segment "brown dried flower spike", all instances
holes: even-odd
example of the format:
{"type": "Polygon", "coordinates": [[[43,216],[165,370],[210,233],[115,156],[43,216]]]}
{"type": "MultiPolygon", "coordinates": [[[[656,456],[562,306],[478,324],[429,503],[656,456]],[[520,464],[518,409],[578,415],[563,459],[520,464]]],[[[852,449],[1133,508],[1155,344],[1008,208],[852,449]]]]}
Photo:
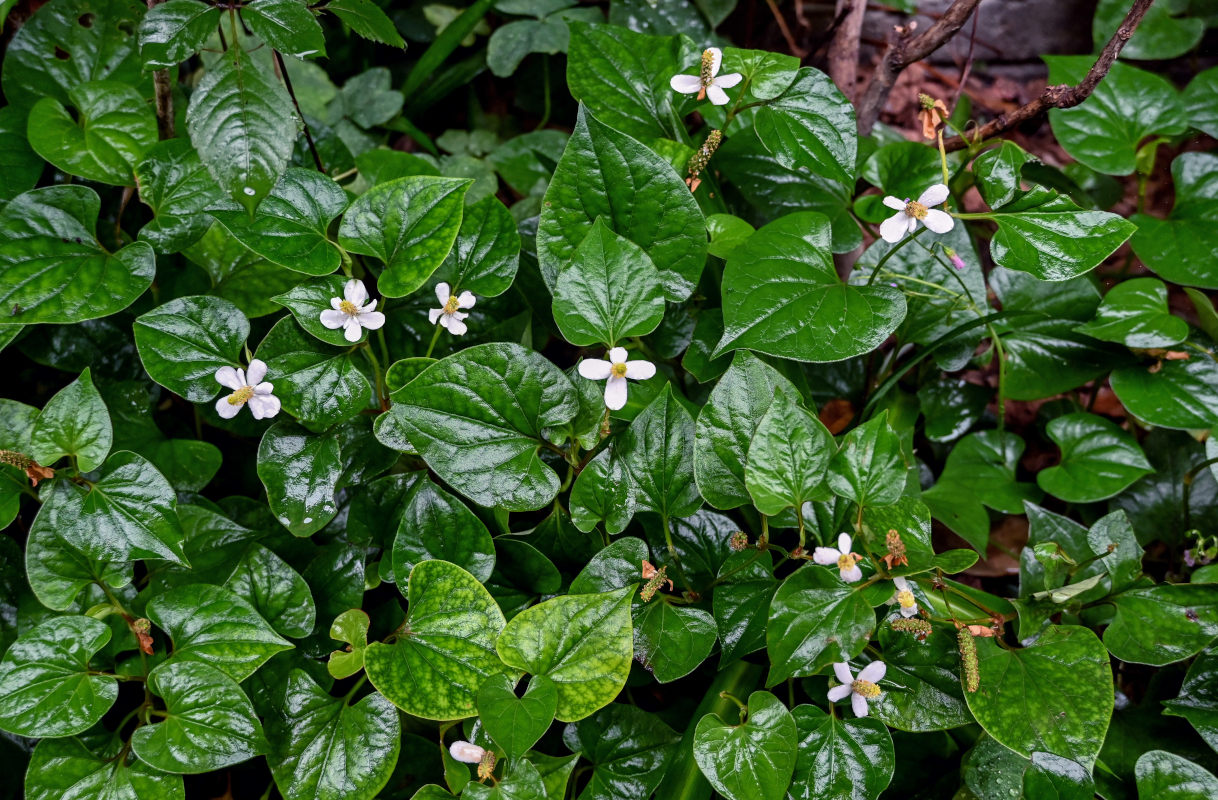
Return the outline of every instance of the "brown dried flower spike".
{"type": "Polygon", "coordinates": [[[642,576],[647,582],[640,591],[640,596],[644,602],[649,602],[662,585],[667,584],[670,592],[675,588],[672,581],[666,577],[666,566],[658,569],[647,560],[642,560],[642,576]]]}
{"type": "Polygon", "coordinates": [[[32,458],[16,451],[0,450],[0,463],[9,464],[24,470],[32,486],[36,487],[41,480],[47,480],[54,477],[55,471],[51,468],[42,466],[32,458]]]}
{"type": "Polygon", "coordinates": [[[920,106],[918,116],[922,126],[923,137],[927,139],[935,139],[938,126],[948,117],[948,110],[944,102],[939,99],[935,99],[921,92],[918,97],[920,106]]]}
{"type": "Polygon", "coordinates": [[[908,565],[908,560],[906,554],[905,546],[898,532],[894,529],[890,529],[886,535],[886,545],[888,549],[888,553],[881,557],[890,571],[894,566],[908,565]]]}

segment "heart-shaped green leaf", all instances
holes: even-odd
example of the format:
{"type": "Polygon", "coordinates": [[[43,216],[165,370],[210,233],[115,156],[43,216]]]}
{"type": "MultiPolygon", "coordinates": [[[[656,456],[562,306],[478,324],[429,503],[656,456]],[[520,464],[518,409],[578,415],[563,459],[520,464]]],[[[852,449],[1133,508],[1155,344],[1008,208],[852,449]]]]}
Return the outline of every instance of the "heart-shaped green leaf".
{"type": "Polygon", "coordinates": [[[75,797],[105,800],[185,800],[185,790],[181,776],[166,774],[136,759],[118,758],[123,743],[118,737],[103,735],[94,736],[42,739],[31,755],[25,778],[25,800],[62,800],[75,797]]]}
{"type": "Polygon", "coordinates": [[[870,352],[894,331],[906,314],[904,295],[887,285],[859,286],[842,283],[833,265],[828,218],[810,211],[785,215],[763,227],[732,252],[725,268],[722,285],[725,332],[715,354],[741,348],[802,361],[819,362],[837,361],[870,352]]]}
{"type": "Polygon", "coordinates": [[[891,505],[899,500],[905,485],[906,467],[899,437],[889,424],[887,411],[849,432],[844,438],[838,451],[831,460],[827,477],[828,485],[835,493],[860,505],[891,505]]]}
{"type": "Polygon", "coordinates": [[[804,67],[797,72],[795,79],[782,94],[757,110],[753,123],[760,139],[781,164],[792,169],[805,169],[836,181],[851,183],[855,177],[857,141],[854,109],[827,75],[811,67],[804,67]]]}
{"type": "Polygon", "coordinates": [[[635,657],[660,683],[668,683],[690,674],[710,655],[717,638],[717,629],[714,618],[704,610],[672,605],[662,599],[657,598],[642,607],[634,619],[635,657]]]}
{"type": "Polygon", "coordinates": [[[481,297],[493,297],[501,294],[510,287],[517,273],[521,244],[516,222],[506,207],[494,197],[487,197],[465,208],[458,234],[453,248],[436,274],[437,279],[448,282],[453,293],[468,290],[481,297]]]}
{"type": "Polygon", "coordinates": [[[895,729],[913,732],[945,730],[971,724],[973,718],[966,703],[959,676],[960,658],[957,647],[957,631],[950,624],[936,623],[925,641],[920,641],[914,634],[895,631],[888,625],[881,625],[877,638],[883,650],[887,667],[881,701],[870,704],[870,714],[883,723],[895,729]]]}
{"type": "Polygon", "coordinates": [[[843,719],[810,705],[800,705],[791,711],[798,731],[798,750],[790,796],[796,800],[853,800],[878,797],[891,780],[896,764],[891,735],[883,722],[870,718],[843,719]]]}
{"type": "Polygon", "coordinates": [[[327,665],[328,672],[335,678],[347,678],[363,669],[365,652],[368,644],[367,637],[370,621],[367,613],[359,609],[350,609],[337,616],[331,626],[329,634],[331,639],[347,643],[348,647],[343,650],[336,650],[331,653],[327,665]]]}
{"type": "Polygon", "coordinates": [[[635,706],[612,704],[593,715],[566,727],[563,734],[563,741],[569,749],[580,754],[592,763],[592,775],[587,785],[577,800],[628,800],[650,796],[662,779],[680,740],[680,736],[658,717],[635,706]]]}
{"type": "Polygon", "coordinates": [[[1163,750],[1152,750],[1141,755],[1136,762],[1135,770],[1138,798],[1154,798],[1158,800],[1203,800],[1218,793],[1218,777],[1186,758],[1163,750]]]}
{"type": "Polygon", "coordinates": [[[333,0],[326,5],[326,10],[332,13],[350,27],[352,31],[367,39],[400,49],[407,46],[391,20],[372,0],[333,0]]]}
{"type": "Polygon", "coordinates": [[[477,692],[486,680],[499,673],[510,673],[495,652],[495,641],[506,624],[501,610],[481,583],[462,568],[444,561],[430,560],[418,563],[408,576],[408,614],[393,643],[371,642],[364,654],[365,669],[372,685],[403,711],[426,719],[449,720],[475,715],[477,692]]]}
{"type": "Polygon", "coordinates": [[[767,682],[771,686],[789,678],[815,674],[835,662],[845,662],[859,655],[867,644],[875,628],[875,615],[870,604],[858,587],[843,582],[836,567],[830,569],[814,564],[806,564],[782,582],[771,603],[766,635],[767,649],[772,662],[767,682]]]}
{"type": "Polygon", "coordinates": [[[769,692],[754,692],[748,699],[747,720],[737,725],[730,724],[716,714],[708,714],[698,721],[693,740],[693,755],[701,772],[716,790],[731,800],[780,800],[785,797],[796,764],[798,733],[795,721],[783,704],[769,692]]]}
{"type": "Polygon", "coordinates": [[[138,728],[131,738],[132,751],[143,761],[160,771],[183,774],[196,774],[220,769],[249,759],[269,749],[260,723],[249,700],[239,686],[221,671],[202,663],[192,662],[163,663],[148,676],[148,687],[165,701],[165,716],[159,723],[138,728]]]}
{"type": "Polygon", "coordinates": [[[1125,512],[1119,509],[1096,521],[1086,535],[1091,551],[1102,557],[1102,562],[1105,570],[1111,578],[1111,587],[1115,592],[1131,586],[1142,573],[1142,561],[1143,551],[1125,512]]]}
{"type": "Polygon", "coordinates": [[[791,506],[800,513],[806,501],[826,499],[827,493],[824,482],[829,462],[837,451],[832,436],[816,416],[783,395],[777,395],[760,419],[748,450],[745,483],[756,507],[761,513],[772,516],[791,506]]]}
{"type": "Polygon", "coordinates": [[[313,631],[316,614],[314,600],[307,584],[298,572],[272,551],[260,545],[251,544],[223,585],[249,603],[271,626],[276,632],[285,637],[303,638],[313,631]]]}
{"type": "Polygon", "coordinates": [[[702,505],[695,485],[692,458],[694,425],[688,411],[677,400],[667,384],[663,389],[634,420],[624,433],[615,451],[630,476],[636,509],[659,512],[664,518],[689,516],[702,505]]]}
{"type": "Polygon", "coordinates": [[[320,343],[314,338],[306,335],[292,319],[283,319],[274,326],[259,346],[255,356],[267,364],[267,376],[274,384],[283,409],[311,428],[323,430],[353,417],[369,406],[373,389],[355,361],[350,346],[343,350],[320,343]]]}
{"type": "Polygon", "coordinates": [[[772,574],[773,558],[767,553],[758,554],[746,552],[732,554],[724,563],[717,578],[721,583],[716,587],[712,597],[713,612],[722,649],[720,663],[722,667],[743,656],[764,648],[769,606],[780,582],[772,574]]]}
{"type": "Polygon", "coordinates": [[[91,670],[89,662],[111,639],[111,631],[105,624],[89,617],[70,616],[53,618],[27,631],[11,645],[0,662],[0,729],[16,734],[35,738],[66,736],[84,731],[98,721],[114,703],[118,695],[118,686],[113,676],[91,670]]]}
{"type": "Polygon", "coordinates": [[[266,490],[270,507],[279,522],[295,536],[306,537],[325,527],[338,511],[334,496],[342,469],[340,442],[333,431],[322,434],[312,434],[290,421],[281,421],[268,428],[259,445],[257,461],[258,476],[266,490]]]}
{"type": "Polygon", "coordinates": [[[89,369],[86,368],[77,379],[61,390],[48,402],[34,423],[30,436],[29,453],[35,460],[44,465],[54,464],[61,456],[72,456],[78,468],[83,472],[95,470],[104,462],[112,444],[113,433],[110,418],[102,398],[93,384],[89,369]]]}
{"type": "Polygon", "coordinates": [[[424,479],[417,482],[403,505],[392,551],[393,570],[395,575],[408,575],[416,564],[432,558],[456,564],[485,584],[495,567],[495,545],[485,525],[465,504],[430,481],[424,479]]]}
{"type": "Polygon", "coordinates": [[[219,8],[201,5],[193,0],[170,0],[151,8],[141,21],[138,33],[140,57],[147,68],[171,68],[188,59],[204,46],[208,38],[215,30],[220,17],[219,8]]]}
{"type": "MultiPolygon", "coordinates": [[[[1126,345],[1131,348],[1165,348],[1179,343],[1188,337],[1188,325],[1184,320],[1171,314],[1168,308],[1168,294],[1163,282],[1153,278],[1135,278],[1118,283],[1106,295],[1093,321],[1082,326],[1078,330],[1094,338],[1126,345]]],[[[1137,233],[1133,244],[1137,246],[1137,233]]]]}
{"type": "Polygon", "coordinates": [[[152,379],[192,402],[199,403],[211,400],[223,389],[214,377],[221,366],[238,366],[237,356],[249,333],[249,323],[244,314],[229,301],[213,297],[195,296],[179,298],[149,311],[136,319],[134,327],[136,344],[143,365],[152,379]]]}
{"type": "Polygon", "coordinates": [[[1037,484],[1046,492],[1069,502],[1094,502],[1114,496],[1142,476],[1152,471],[1150,464],[1132,436],[1112,422],[1096,415],[1080,412],[1055,418],[1048,424],[1048,435],[1062,449],[1062,459],[1059,465],[1040,471],[1037,475],[1037,484]]]}
{"type": "Polygon", "coordinates": [[[1176,662],[1193,656],[1218,638],[1218,597],[1211,586],[1203,585],[1160,584],[1137,588],[1120,593],[1111,599],[1116,610],[1116,616],[1104,631],[1103,642],[1114,657],[1126,662],[1159,666],[1176,662]]]}
{"type": "Polygon", "coordinates": [[[557,720],[568,722],[583,719],[611,702],[625,685],[633,654],[630,608],[634,587],[630,587],[598,594],[558,596],[525,610],[512,619],[499,637],[496,646],[500,657],[508,666],[550,678],[558,688],[557,720]]]}
{"type": "Polygon", "coordinates": [[[1100,264],[1135,232],[1137,226],[1118,215],[1107,212],[1081,209],[1065,197],[1055,195],[1042,203],[1015,203],[992,217],[999,227],[991,242],[991,254],[996,264],[1007,268],[1027,272],[1044,281],[1065,281],[1085,273],[1100,264]]]}
{"type": "MultiPolygon", "coordinates": [[[[150,243],[159,253],[179,252],[200,239],[213,224],[211,217],[202,211],[230,202],[221,192],[188,139],[174,138],[154,145],[146,151],[144,159],[135,167],[135,177],[140,200],[151,208],[156,217],[140,229],[139,239],[150,243]]],[[[180,3],[198,7],[194,0],[172,0],[156,9],[180,3]]]]}
{"type": "Polygon", "coordinates": [[[1113,371],[1109,381],[1113,391],[1124,407],[1138,419],[1159,427],[1190,430],[1206,429],[1218,424],[1218,363],[1209,353],[1190,346],[1183,350],[1188,358],[1179,360],[1171,359],[1124,367],[1113,371]]]}
{"type": "Polygon", "coordinates": [[[1171,169],[1176,200],[1171,212],[1165,220],[1141,212],[1130,218],[1138,227],[1131,244],[1137,257],[1158,275],[1171,282],[1210,289],[1218,288],[1218,271],[1210,255],[1218,245],[1215,223],[1218,219],[1218,155],[1196,152],[1180,154],[1172,163],[1171,169]]]}
{"type": "MultiPolygon", "coordinates": [[[[1130,38],[1120,52],[1121,58],[1143,60],[1166,60],[1185,54],[1199,43],[1206,27],[1205,19],[1185,11],[1186,3],[1168,3],[1149,7],[1130,38]]],[[[1120,28],[1129,10],[1122,0],[1101,0],[1097,6],[1092,29],[1094,46],[1097,53],[1120,28]]]]}
{"type": "Polygon", "coordinates": [[[594,457],[578,475],[571,492],[569,505],[572,523],[580,530],[590,532],[602,521],[610,534],[622,533],[635,513],[634,497],[629,478],[621,459],[614,457],[613,451],[605,450],[594,457]]]}
{"type": "Polygon", "coordinates": [[[1218,746],[1218,652],[1210,650],[1202,653],[1193,662],[1188,671],[1178,697],[1164,703],[1163,714],[1182,717],[1188,720],[1200,735],[1212,748],[1218,746]]]}
{"type": "Polygon", "coordinates": [[[152,109],[134,88],[118,81],[100,81],[75,85],[68,91],[69,105],[76,113],[72,113],[55,98],[45,97],[31,108],[28,129],[30,144],[41,157],[66,173],[102,183],[124,186],[134,185],[133,169],[157,140],[157,123],[152,109]]]}
{"type": "Polygon", "coordinates": [[[558,703],[558,691],[553,681],[542,675],[533,675],[523,696],[516,697],[514,681],[505,674],[490,677],[481,687],[477,696],[478,714],[487,733],[505,752],[511,758],[521,756],[533,746],[549,727],[554,718],[558,703]]]}
{"type": "MultiPolygon", "coordinates": [[[[111,562],[95,560],[67,541],[57,527],[56,515],[40,513],[34,519],[26,545],[25,568],[32,592],[43,605],[55,611],[68,611],[83,588],[95,582],[116,588],[129,584],[132,579],[132,566],[126,560],[111,562]]],[[[43,503],[49,503],[51,499],[45,498],[43,503]]]]}
{"type": "Polygon", "coordinates": [[[282,53],[300,58],[325,56],[325,39],[323,31],[311,10],[295,0],[254,0],[242,9],[242,21],[249,26],[250,30],[269,46],[282,53]]]}

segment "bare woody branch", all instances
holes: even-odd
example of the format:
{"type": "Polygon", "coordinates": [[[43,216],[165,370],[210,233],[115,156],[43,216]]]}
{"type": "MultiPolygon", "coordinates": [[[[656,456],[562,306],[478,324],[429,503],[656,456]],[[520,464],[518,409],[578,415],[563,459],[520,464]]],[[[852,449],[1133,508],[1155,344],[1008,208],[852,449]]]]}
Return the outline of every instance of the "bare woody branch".
{"type": "Polygon", "coordinates": [[[866,0],[837,0],[837,12],[840,23],[828,48],[829,75],[847,98],[853,102],[858,99],[857,78],[862,27],[866,10],[866,0]]]}
{"type": "MultiPolygon", "coordinates": [[[[158,135],[161,140],[175,138],[175,123],[174,118],[171,77],[168,69],[163,68],[153,72],[155,97],[155,107],[158,126],[158,135]]],[[[166,0],[146,0],[147,9],[151,9],[166,0]]]]}
{"type": "Polygon", "coordinates": [[[969,141],[980,142],[1038,117],[1053,108],[1069,108],[1079,105],[1087,99],[1105,76],[1147,12],[1154,0],[1136,0],[1124,20],[1110,39],[1083,80],[1076,87],[1062,84],[1047,86],[1038,98],[1008,114],[1001,115],[970,133],[968,141],[958,136],[945,140],[944,145],[947,152],[968,148],[969,141]]]}
{"type": "Polygon", "coordinates": [[[909,65],[930,55],[954,36],[971,16],[980,0],[955,0],[952,4],[934,24],[917,37],[902,37],[890,45],[867,86],[858,105],[858,130],[861,135],[868,135],[877,120],[899,75],[909,65]]]}

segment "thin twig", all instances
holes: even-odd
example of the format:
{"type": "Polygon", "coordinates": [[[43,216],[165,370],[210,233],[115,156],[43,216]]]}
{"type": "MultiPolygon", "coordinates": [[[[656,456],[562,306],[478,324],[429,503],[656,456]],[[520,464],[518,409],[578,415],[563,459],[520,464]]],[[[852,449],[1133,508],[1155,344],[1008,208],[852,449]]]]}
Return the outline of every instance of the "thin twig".
{"type": "Polygon", "coordinates": [[[949,107],[954,112],[971,72],[973,65],[978,23],[981,12],[980,7],[974,14],[970,33],[969,48],[957,87],[949,107]]]}
{"type": "Polygon", "coordinates": [[[791,54],[801,59],[807,55],[807,51],[796,44],[795,40],[786,21],[774,0],[766,0],[766,1],[787,44],[791,54]]]}
{"type": "Polygon", "coordinates": [[[829,74],[840,90],[852,101],[856,101],[858,97],[857,77],[861,34],[866,8],[866,0],[837,0],[837,19],[841,21],[834,34],[828,50],[829,74]]]}
{"type": "MultiPolygon", "coordinates": [[[[172,85],[168,69],[162,68],[153,72],[155,97],[155,106],[159,139],[164,140],[175,138],[175,128],[172,93],[172,85]]],[[[146,0],[146,6],[150,10],[167,0],[146,0]]]]}
{"type": "Polygon", "coordinates": [[[278,50],[272,50],[285,86],[302,124],[305,137],[317,169],[321,174],[326,174],[326,169],[317,149],[305,116],[296,97],[286,65],[282,55],[278,50]]]}
{"type": "Polygon", "coordinates": [[[973,13],[980,0],[955,0],[952,4],[935,23],[919,36],[907,39],[903,38],[890,45],[867,86],[858,105],[858,130],[861,135],[868,135],[879,116],[898,77],[909,65],[926,57],[938,49],[955,35],[973,13]]]}
{"type": "Polygon", "coordinates": [[[950,151],[965,149],[970,143],[983,141],[1035,118],[1053,108],[1071,108],[1085,101],[1108,72],[1125,45],[1132,36],[1154,0],[1136,0],[1124,20],[1110,39],[1083,80],[1076,86],[1061,84],[1047,86],[1038,98],[1008,114],[1002,114],[974,131],[968,141],[958,136],[945,141],[945,150],[950,151]]]}

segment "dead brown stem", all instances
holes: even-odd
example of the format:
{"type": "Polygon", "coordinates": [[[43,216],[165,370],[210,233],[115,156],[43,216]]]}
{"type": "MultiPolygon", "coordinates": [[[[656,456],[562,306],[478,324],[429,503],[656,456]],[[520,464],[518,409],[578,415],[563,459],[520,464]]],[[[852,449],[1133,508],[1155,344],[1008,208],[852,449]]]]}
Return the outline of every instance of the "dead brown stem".
{"type": "Polygon", "coordinates": [[[866,0],[837,0],[836,12],[841,23],[837,28],[828,50],[829,74],[832,79],[849,100],[853,102],[858,99],[857,77],[861,34],[866,8],[866,0]]]}

